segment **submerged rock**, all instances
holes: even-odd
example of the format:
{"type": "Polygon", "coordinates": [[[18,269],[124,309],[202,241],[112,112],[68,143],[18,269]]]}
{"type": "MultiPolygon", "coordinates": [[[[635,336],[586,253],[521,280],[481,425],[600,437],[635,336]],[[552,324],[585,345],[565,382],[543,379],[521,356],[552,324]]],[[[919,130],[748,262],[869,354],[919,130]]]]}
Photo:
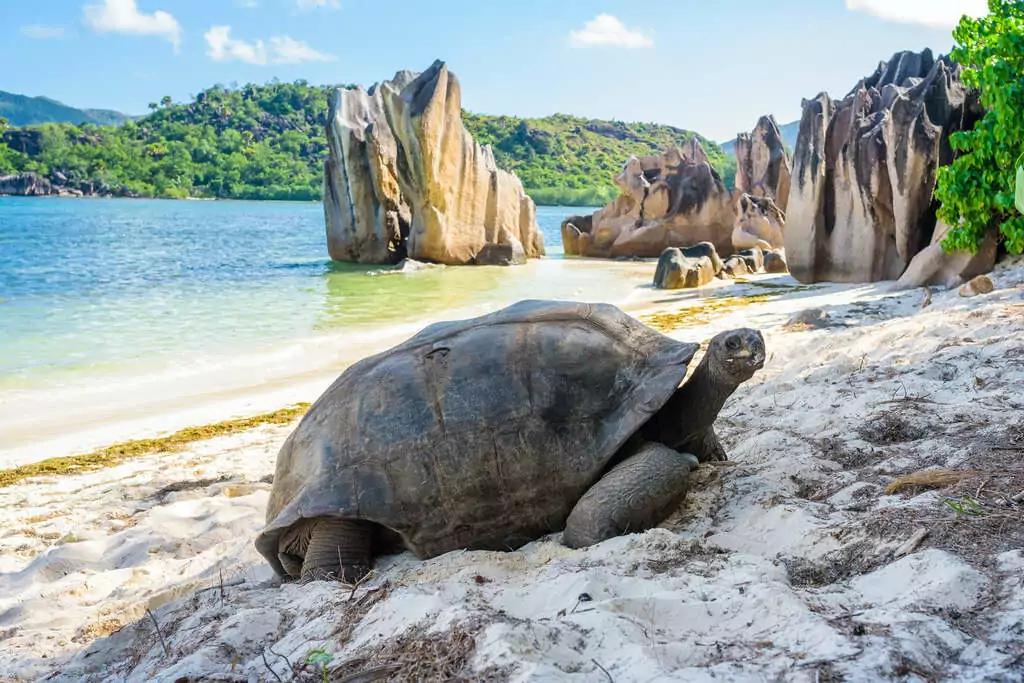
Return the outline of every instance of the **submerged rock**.
{"type": "Polygon", "coordinates": [[[366,275],[374,277],[383,275],[406,274],[415,273],[444,268],[443,264],[428,263],[417,261],[413,259],[405,258],[398,263],[391,267],[367,272],[366,275]]]}
{"type": "MultiPolygon", "coordinates": [[[[459,81],[439,60],[421,74],[404,71],[366,91],[361,88],[336,90],[331,98],[327,131],[329,154],[325,164],[324,206],[329,254],[333,259],[369,263],[394,263],[406,257],[448,264],[478,263],[480,254],[493,245],[507,245],[484,253],[484,262],[493,258],[488,252],[505,253],[510,242],[501,240],[507,231],[521,246],[526,258],[544,255],[543,240],[535,219],[535,207],[516,176],[497,168],[491,149],[477,144],[462,124],[459,81]]],[[[516,253],[511,260],[522,262],[516,253]]]]}
{"type": "Polygon", "coordinates": [[[694,138],[682,148],[670,147],[657,156],[631,157],[614,180],[621,192],[617,199],[589,217],[573,217],[562,223],[563,243],[566,254],[611,258],[622,256],[657,257],[668,247],[681,247],[707,241],[712,243],[721,254],[732,251],[731,234],[734,218],[731,195],[714,169],[698,140],[694,138]]]}
{"type": "Polygon", "coordinates": [[[921,53],[903,52],[880,64],[875,73],[860,82],[843,100],[833,101],[825,92],[805,102],[795,153],[785,235],[786,251],[793,276],[804,283],[820,281],[865,282],[900,278],[916,255],[932,244],[937,225],[933,195],[938,168],[951,162],[953,155],[949,140],[952,133],[971,129],[984,113],[978,94],[961,81],[962,68],[946,56],[935,59],[929,49],[921,53]]]}

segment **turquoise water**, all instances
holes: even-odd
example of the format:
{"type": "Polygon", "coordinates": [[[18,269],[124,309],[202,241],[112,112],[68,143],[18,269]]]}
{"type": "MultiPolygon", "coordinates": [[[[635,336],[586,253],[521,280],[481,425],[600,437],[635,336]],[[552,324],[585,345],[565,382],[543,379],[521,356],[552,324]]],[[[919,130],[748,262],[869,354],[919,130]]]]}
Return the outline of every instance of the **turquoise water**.
{"type": "Polygon", "coordinates": [[[453,312],[488,308],[497,303],[532,297],[582,297],[593,285],[594,269],[567,266],[561,255],[559,225],[565,216],[586,211],[577,207],[538,207],[538,217],[550,258],[535,268],[448,268],[412,275],[367,276],[372,267],[330,262],[326,256],[322,208],[319,204],[140,200],[80,200],[0,197],[0,388],[23,387],[137,365],[143,367],[186,363],[197,358],[268,349],[281,342],[334,332],[365,331],[453,312]]]}

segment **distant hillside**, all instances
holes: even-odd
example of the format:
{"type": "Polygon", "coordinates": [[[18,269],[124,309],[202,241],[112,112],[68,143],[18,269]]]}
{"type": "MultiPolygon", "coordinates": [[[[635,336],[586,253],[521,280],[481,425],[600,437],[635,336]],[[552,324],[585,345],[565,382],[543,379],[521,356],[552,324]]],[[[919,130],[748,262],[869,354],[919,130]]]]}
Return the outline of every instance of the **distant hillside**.
{"type": "MultiPolygon", "coordinates": [[[[800,120],[798,120],[784,125],[780,125],[780,130],[784,143],[788,146],[790,155],[795,148],[797,138],[799,131],[800,120]]],[[[735,144],[735,138],[727,142],[721,143],[721,150],[732,157],[735,144]]]]}
{"type": "Polygon", "coordinates": [[[671,144],[681,146],[694,137],[699,139],[714,166],[730,189],[735,179],[735,158],[723,153],[719,146],[694,132],[666,125],[585,119],[561,114],[535,119],[482,115],[462,112],[466,127],[478,142],[492,146],[498,165],[517,174],[534,201],[542,204],[599,205],[613,200],[618,192],[612,179],[631,155],[642,156],[656,154],[671,144]]]}
{"type": "Polygon", "coordinates": [[[28,126],[46,123],[68,123],[75,124],[88,123],[96,125],[119,125],[129,120],[129,116],[116,111],[96,109],[77,109],[45,97],[31,97],[0,91],[0,117],[6,118],[11,126],[28,126]]]}
{"type": "MultiPolygon", "coordinates": [[[[321,198],[323,165],[327,152],[325,133],[328,92],[336,86],[313,86],[300,81],[230,89],[217,86],[207,89],[187,104],[174,104],[166,97],[151,114],[117,125],[78,124],[85,119],[68,114],[72,121],[20,127],[19,118],[0,111],[15,127],[0,136],[0,175],[31,170],[70,190],[123,195],[311,200],[321,198]]],[[[735,177],[735,160],[714,143],[689,131],[665,125],[584,119],[560,114],[535,120],[462,113],[466,126],[477,141],[492,146],[498,165],[517,174],[537,204],[603,205],[618,195],[612,179],[631,155],[654,155],[670,144],[680,145],[697,136],[726,185],[731,188],[735,177]]],[[[45,98],[20,98],[35,106],[64,107],[45,98]]]]}

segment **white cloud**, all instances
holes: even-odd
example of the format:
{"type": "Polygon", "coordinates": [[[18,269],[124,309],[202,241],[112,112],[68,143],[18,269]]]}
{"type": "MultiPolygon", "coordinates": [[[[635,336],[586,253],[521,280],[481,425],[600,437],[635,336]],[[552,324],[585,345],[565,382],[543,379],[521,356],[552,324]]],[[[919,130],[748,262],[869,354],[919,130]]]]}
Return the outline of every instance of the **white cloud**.
{"type": "Polygon", "coordinates": [[[20,27],[20,34],[26,38],[35,39],[62,39],[65,35],[65,29],[59,26],[37,25],[25,25],[20,27]]]}
{"type": "Polygon", "coordinates": [[[902,23],[915,24],[936,28],[951,28],[957,25],[964,14],[977,18],[988,13],[987,0],[845,0],[847,10],[864,12],[885,20],[902,23]]]}
{"type": "Polygon", "coordinates": [[[230,38],[231,26],[212,26],[204,35],[208,48],[206,54],[215,61],[241,61],[253,64],[262,65],[267,63],[267,55],[263,40],[258,40],[254,43],[236,39],[230,38]]]}
{"type": "Polygon", "coordinates": [[[175,18],[167,12],[158,10],[149,15],[140,11],[135,0],[103,0],[102,4],[83,6],[84,23],[96,33],[113,32],[136,35],[148,35],[163,36],[173,44],[176,52],[180,44],[181,27],[175,18]]]}
{"type": "Polygon", "coordinates": [[[270,38],[275,63],[288,64],[295,64],[312,61],[328,62],[337,60],[336,56],[318,51],[302,41],[298,41],[288,36],[280,36],[270,38]]]}
{"type": "Polygon", "coordinates": [[[327,8],[336,9],[340,7],[340,0],[295,0],[296,6],[301,10],[310,10],[322,7],[327,8]]]}
{"type": "Polygon", "coordinates": [[[574,47],[613,46],[627,48],[644,48],[653,46],[655,41],[637,29],[629,29],[615,16],[608,14],[600,14],[585,24],[582,30],[569,32],[569,44],[574,47]]]}
{"type": "Polygon", "coordinates": [[[335,61],[337,57],[314,49],[305,42],[296,40],[287,35],[270,37],[269,50],[262,39],[254,42],[231,38],[231,26],[212,26],[204,36],[208,46],[207,55],[215,61],[240,61],[257,65],[265,65],[269,63],[282,64],[296,64],[312,61],[335,61]]]}

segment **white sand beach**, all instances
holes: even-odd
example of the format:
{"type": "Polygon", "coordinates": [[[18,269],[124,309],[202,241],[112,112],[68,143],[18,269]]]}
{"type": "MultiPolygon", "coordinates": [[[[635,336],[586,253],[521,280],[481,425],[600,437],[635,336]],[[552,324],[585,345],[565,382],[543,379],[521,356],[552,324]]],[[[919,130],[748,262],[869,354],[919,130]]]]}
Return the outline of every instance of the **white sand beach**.
{"type": "MultiPolygon", "coordinates": [[[[764,369],[732,396],[717,421],[731,459],[729,466],[702,466],[685,505],[658,529],[618,538],[578,552],[560,545],[557,533],[514,552],[456,552],[422,562],[407,554],[381,560],[368,580],[354,589],[333,583],[279,584],[252,544],[262,524],[277,450],[294,425],[267,427],[196,443],[183,452],[153,454],[90,473],[25,481],[0,490],[0,681],[318,681],[324,676],[308,655],[322,649],[327,681],[414,680],[609,681],[1007,681],[1024,679],[1024,265],[1020,259],[997,266],[992,294],[968,298],[941,291],[922,309],[923,291],[891,293],[886,285],[800,287],[790,277],[760,277],[720,293],[743,298],[718,300],[701,315],[685,315],[687,306],[706,305],[693,294],[654,292],[623,303],[641,318],[680,339],[703,341],[722,329],[747,325],[763,330],[770,357],[764,369]],[[908,485],[889,495],[885,487],[925,469],[951,469],[944,486],[908,485]],[[828,314],[822,325],[785,326],[793,314],[814,307],[828,314]]],[[[107,431],[73,433],[47,444],[46,455],[76,452],[116,440],[314,399],[338,371],[338,364],[270,391],[231,394],[213,410],[177,406],[113,424],[107,431]]],[[[28,462],[24,448],[1,466],[28,462]]]]}

